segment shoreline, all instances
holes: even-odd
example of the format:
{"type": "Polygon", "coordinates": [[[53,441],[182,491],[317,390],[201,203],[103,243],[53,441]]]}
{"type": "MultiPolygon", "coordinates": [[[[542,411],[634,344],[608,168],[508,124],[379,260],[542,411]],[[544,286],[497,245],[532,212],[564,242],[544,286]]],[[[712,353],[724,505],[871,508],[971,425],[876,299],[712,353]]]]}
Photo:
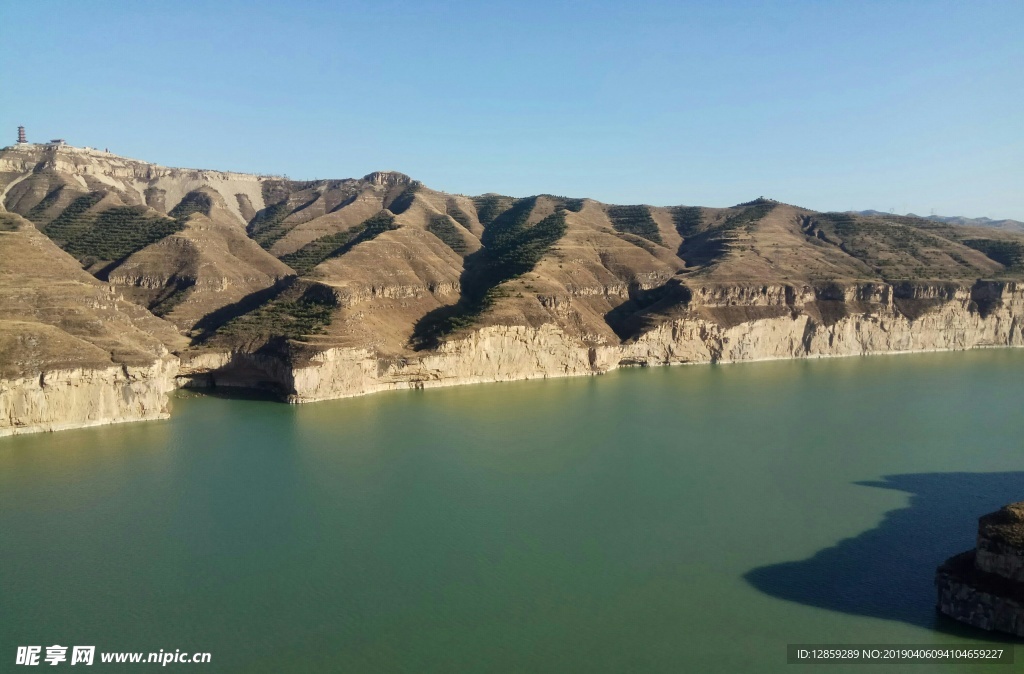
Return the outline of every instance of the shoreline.
{"type": "MultiPolygon", "coordinates": [[[[794,357],[768,357],[749,359],[710,361],[676,361],[660,363],[624,363],[606,370],[586,372],[547,375],[534,377],[528,376],[512,379],[483,379],[454,382],[408,382],[404,385],[397,383],[390,387],[330,397],[302,399],[291,396],[285,400],[277,399],[274,401],[292,405],[303,405],[329,401],[355,398],[393,391],[438,389],[465,386],[510,383],[551,379],[560,379],[590,377],[599,377],[621,369],[648,369],[666,367],[690,367],[716,365],[738,365],[768,362],[838,359],[869,358],[879,356],[893,356],[934,353],[955,353],[984,350],[1021,349],[1024,345],[980,345],[964,348],[943,348],[865,352],[858,354],[816,354],[794,357]]],[[[222,391],[233,389],[241,391],[252,391],[259,390],[248,387],[223,385],[215,388],[222,391]]],[[[201,395],[205,394],[203,388],[181,387],[182,390],[194,391],[201,395]]]]}
{"type": "Polygon", "coordinates": [[[686,314],[658,324],[625,344],[590,344],[554,323],[485,326],[440,345],[437,349],[403,357],[383,355],[368,347],[328,347],[312,352],[276,355],[238,350],[198,352],[185,350],[140,368],[75,369],[0,381],[0,437],[166,418],[168,394],[178,388],[267,395],[293,405],[362,396],[387,391],[596,375],[627,367],[716,364],[959,351],[975,349],[1024,347],[1024,289],[1013,283],[998,286],[994,306],[980,311],[966,289],[944,290],[940,305],[935,305],[936,287],[920,287],[921,313],[896,306],[886,292],[871,304],[844,299],[840,316],[821,315],[822,307],[810,301],[778,303],[783,294],[764,287],[752,298],[741,288],[731,288],[688,308],[686,314]],[[743,320],[736,321],[735,306],[743,310],[743,320]]]}
{"type": "MultiPolygon", "coordinates": [[[[314,399],[283,399],[259,388],[242,386],[222,385],[211,387],[195,387],[181,386],[170,393],[187,392],[197,397],[220,397],[233,400],[256,399],[287,405],[304,405],[369,396],[381,393],[531,381],[601,376],[621,369],[643,369],[680,366],[737,365],[770,362],[863,358],[935,353],[955,353],[986,350],[1021,349],[1024,345],[981,345],[965,348],[945,348],[865,352],[858,354],[816,354],[797,357],[766,357],[754,359],[736,360],[653,363],[626,363],[606,370],[503,379],[478,379],[452,382],[404,382],[368,391],[314,399]]],[[[172,419],[173,414],[165,412],[141,418],[132,418],[43,424],[32,426],[0,429],[0,438],[92,428],[129,423],[158,421],[172,419]]]]}

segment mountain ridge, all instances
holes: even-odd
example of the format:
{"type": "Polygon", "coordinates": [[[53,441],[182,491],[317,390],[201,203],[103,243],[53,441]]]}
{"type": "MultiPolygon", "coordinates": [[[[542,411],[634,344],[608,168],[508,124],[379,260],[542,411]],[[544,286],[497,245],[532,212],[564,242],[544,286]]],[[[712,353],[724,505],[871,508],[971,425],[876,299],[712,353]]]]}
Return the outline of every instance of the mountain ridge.
{"type": "MultiPolygon", "coordinates": [[[[545,194],[519,198],[494,193],[472,196],[437,191],[398,171],[375,171],[358,178],[300,181],[278,176],[170,168],[69,146],[17,146],[0,150],[0,201],[10,253],[0,264],[11,296],[39,292],[50,272],[27,274],[19,249],[45,243],[61,269],[77,268],[142,320],[166,354],[138,333],[134,338],[151,365],[173,359],[153,391],[182,386],[241,386],[271,389],[283,399],[305,401],[397,388],[603,372],[621,365],[739,360],[1016,344],[1022,340],[1018,307],[1024,272],[1024,234],[1005,229],[948,223],[911,216],[823,213],[761,197],[729,207],[622,205],[545,194]]],[[[45,378],[45,372],[97,369],[97,361],[67,362],[66,339],[93,339],[85,326],[65,319],[91,300],[73,295],[55,312],[34,315],[21,304],[7,316],[28,339],[55,345],[26,359],[12,346],[0,348],[14,379],[45,378]]],[[[47,420],[40,407],[4,402],[4,395],[24,401],[24,385],[0,391],[0,432],[72,422],[47,420]]],[[[43,388],[30,393],[35,401],[74,393],[43,388]]],[[[51,408],[82,410],[82,405],[62,403],[51,408]]],[[[126,403],[126,418],[142,414],[126,403]]]]}

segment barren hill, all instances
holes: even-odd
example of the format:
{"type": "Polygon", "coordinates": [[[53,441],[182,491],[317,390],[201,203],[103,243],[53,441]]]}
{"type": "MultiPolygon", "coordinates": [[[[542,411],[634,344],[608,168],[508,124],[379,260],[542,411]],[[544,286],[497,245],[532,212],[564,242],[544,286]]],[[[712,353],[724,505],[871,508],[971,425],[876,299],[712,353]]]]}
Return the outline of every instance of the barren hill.
{"type": "MultiPolygon", "coordinates": [[[[603,372],[620,364],[690,362],[1020,344],[1024,235],[1005,228],[975,227],[914,217],[817,212],[761,198],[728,208],[609,205],[588,199],[543,195],[521,198],[490,194],[473,197],[438,192],[399,172],[376,172],[357,179],[306,181],[199,170],[171,169],[91,150],[26,144],[0,150],[0,195],[19,246],[45,241],[50,260],[16,283],[34,289],[68,275],[118,297],[131,324],[181,358],[178,384],[263,386],[295,401],[351,395],[388,388],[603,372]]],[[[2,352],[7,377],[33,377],[62,363],[12,357],[9,346],[2,352]]],[[[61,322],[60,312],[33,316],[4,304],[0,319],[34,323],[40,335],[61,322]]],[[[70,359],[84,368],[105,365],[83,351],[70,359]]]]}
{"type": "Polygon", "coordinates": [[[166,417],[167,393],[173,389],[178,359],[170,353],[185,348],[189,342],[170,325],[136,304],[121,299],[114,289],[91,276],[25,219],[10,213],[0,213],[0,432],[26,427],[45,431],[103,422],[123,415],[141,419],[166,417]]]}

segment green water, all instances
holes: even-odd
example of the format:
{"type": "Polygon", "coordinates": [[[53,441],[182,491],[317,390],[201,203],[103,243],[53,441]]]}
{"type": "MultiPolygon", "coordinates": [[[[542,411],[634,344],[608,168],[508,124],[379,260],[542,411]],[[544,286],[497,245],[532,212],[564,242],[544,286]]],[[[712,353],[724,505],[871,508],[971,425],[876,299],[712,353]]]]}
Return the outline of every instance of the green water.
{"type": "MultiPolygon", "coordinates": [[[[213,663],[168,668],[201,672],[762,672],[816,669],[785,664],[787,643],[985,643],[986,634],[960,628],[934,616],[933,569],[946,556],[972,546],[977,516],[1024,495],[1024,349],[981,352],[630,370],[599,377],[401,392],[303,406],[194,396],[174,399],[172,420],[0,440],[0,671],[14,668],[16,645],[95,645],[99,651],[209,651],[213,663]]],[[[914,666],[909,671],[972,671],[962,666],[914,666]]],[[[869,671],[859,666],[829,666],[820,671],[869,671]]],[[[976,671],[1011,671],[1013,667],[987,666],[976,671]]]]}

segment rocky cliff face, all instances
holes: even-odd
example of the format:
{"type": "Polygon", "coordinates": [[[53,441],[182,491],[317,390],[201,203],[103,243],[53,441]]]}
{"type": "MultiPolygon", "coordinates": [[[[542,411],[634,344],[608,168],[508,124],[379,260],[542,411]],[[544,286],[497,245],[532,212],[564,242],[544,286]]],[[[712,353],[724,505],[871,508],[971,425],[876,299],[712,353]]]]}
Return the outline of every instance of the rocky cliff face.
{"type": "Polygon", "coordinates": [[[938,590],[938,610],[948,616],[979,628],[1010,633],[1024,638],[1024,502],[1018,502],[980,518],[976,549],[952,557],[939,567],[936,578],[938,590]]]}
{"type": "Polygon", "coordinates": [[[175,387],[178,359],[168,354],[147,366],[113,366],[105,368],[80,368],[49,370],[37,376],[0,379],[0,436],[46,431],[54,431],[115,423],[168,418],[168,395],[175,387]]]}
{"type": "Polygon", "coordinates": [[[885,353],[964,349],[988,346],[1024,346],[1024,288],[1015,283],[962,286],[915,284],[899,289],[883,284],[858,284],[843,288],[830,288],[831,294],[806,287],[800,289],[764,287],[752,296],[748,289],[721,289],[711,303],[691,307],[690,316],[665,323],[622,348],[626,362],[644,364],[691,362],[730,362],[784,358],[846,356],[885,353]],[[984,311],[971,296],[982,293],[993,296],[984,311]]]}
{"type": "Polygon", "coordinates": [[[173,389],[179,361],[170,351],[184,347],[186,342],[170,325],[136,305],[121,299],[110,287],[94,278],[25,220],[9,214],[0,214],[0,436],[119,422],[154,419],[167,415],[167,393],[173,389]]]}
{"type": "Polygon", "coordinates": [[[21,212],[21,206],[36,205],[48,191],[61,184],[85,193],[100,190],[114,190],[127,205],[147,205],[166,213],[191,192],[203,188],[209,189],[219,194],[240,225],[248,221],[242,212],[241,203],[249,203],[251,208],[263,209],[262,178],[254,175],[208,170],[172,168],[123,157],[108,152],[87,148],[28,144],[6,148],[0,154],[0,186],[9,211],[21,212]],[[23,200],[30,200],[25,204],[19,204],[23,200]],[[11,176],[10,182],[2,179],[11,176]]]}
{"type": "Polygon", "coordinates": [[[286,354],[210,351],[191,355],[178,370],[178,358],[168,355],[145,367],[72,368],[0,381],[0,435],[166,416],[166,394],[176,385],[260,388],[273,390],[289,402],[309,402],[404,388],[423,388],[498,381],[601,374],[622,366],[751,361],[768,359],[842,356],[1024,345],[1024,290],[1016,284],[1000,284],[982,289],[991,302],[984,314],[973,299],[980,288],[914,288],[915,301],[924,302],[944,294],[942,301],[908,317],[896,307],[894,288],[882,285],[843,289],[840,309],[831,306],[831,320],[824,320],[813,289],[737,287],[696,294],[685,315],[668,321],[626,344],[590,346],[551,323],[538,326],[489,326],[440,345],[436,350],[404,357],[384,357],[371,348],[333,347],[296,359],[286,354]]]}
{"type": "Polygon", "coordinates": [[[907,217],[820,213],[762,198],[727,208],[624,206],[550,195],[517,198],[490,193],[475,197],[438,192],[399,172],[374,172],[360,178],[312,181],[164,167],[93,150],[35,145],[0,149],[0,215],[9,210],[12,226],[0,222],[0,246],[11,246],[0,270],[0,376],[5,378],[2,428],[44,428],[153,417],[171,378],[180,385],[261,387],[295,403],[392,389],[604,373],[621,366],[746,361],[1022,345],[1024,235],[907,217]]]}
{"type": "Polygon", "coordinates": [[[600,374],[624,365],[655,365],[750,361],[787,358],[828,357],[963,349],[1000,346],[1024,346],[1024,287],[1013,282],[962,287],[945,284],[895,288],[881,283],[820,290],[780,286],[698,288],[684,314],[645,333],[632,342],[603,346],[588,345],[551,322],[538,327],[492,326],[481,328],[463,339],[448,341],[431,352],[399,358],[383,357],[368,348],[330,348],[294,360],[285,355],[225,354],[183,367],[182,381],[241,386],[269,383],[292,403],[346,397],[399,388],[423,388],[484,382],[600,374]],[[982,294],[988,299],[985,312],[972,297],[982,294]],[[906,300],[900,309],[899,296],[906,300]]]}

